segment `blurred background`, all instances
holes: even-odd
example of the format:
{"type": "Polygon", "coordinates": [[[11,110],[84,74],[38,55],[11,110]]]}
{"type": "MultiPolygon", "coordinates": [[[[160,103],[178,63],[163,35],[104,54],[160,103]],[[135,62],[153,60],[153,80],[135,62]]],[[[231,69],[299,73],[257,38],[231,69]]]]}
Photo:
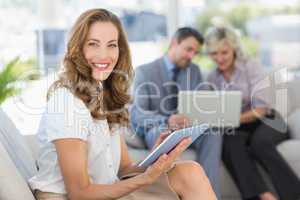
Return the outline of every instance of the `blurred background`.
{"type": "MultiPolygon", "coordinates": [[[[31,134],[35,132],[45,104],[47,89],[56,76],[64,53],[69,30],[77,17],[86,9],[98,7],[109,9],[120,17],[127,33],[131,48],[134,67],[152,60],[162,55],[167,47],[170,37],[179,26],[191,26],[196,28],[203,34],[212,23],[227,23],[233,25],[239,32],[242,37],[244,48],[249,56],[258,58],[264,65],[267,70],[275,70],[284,72],[283,80],[293,79],[300,76],[300,0],[182,0],[109,0],[92,0],[88,1],[70,0],[0,0],[0,101],[1,107],[12,119],[23,134],[31,134]]],[[[210,61],[204,51],[193,60],[199,64],[204,75],[212,69],[214,64],[210,61]]]]}

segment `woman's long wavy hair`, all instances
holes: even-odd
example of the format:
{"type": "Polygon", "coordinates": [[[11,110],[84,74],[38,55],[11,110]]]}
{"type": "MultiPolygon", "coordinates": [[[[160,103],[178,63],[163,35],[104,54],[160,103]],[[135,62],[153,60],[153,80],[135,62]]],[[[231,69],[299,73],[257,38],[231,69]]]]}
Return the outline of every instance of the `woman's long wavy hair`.
{"type": "Polygon", "coordinates": [[[52,84],[48,91],[47,98],[48,100],[54,90],[60,87],[66,87],[77,97],[82,100],[90,111],[91,115],[94,119],[107,119],[110,127],[114,124],[118,124],[124,126],[128,126],[129,122],[129,116],[126,104],[130,102],[130,97],[128,93],[133,74],[130,51],[126,36],[121,25],[120,21],[116,15],[104,9],[91,9],[80,15],[75,24],[71,30],[66,53],[63,62],[63,68],[57,81],[52,84]],[[100,84],[92,78],[92,69],[87,62],[83,54],[83,48],[90,26],[96,22],[109,22],[115,25],[118,31],[119,58],[113,71],[107,79],[100,84]]]}

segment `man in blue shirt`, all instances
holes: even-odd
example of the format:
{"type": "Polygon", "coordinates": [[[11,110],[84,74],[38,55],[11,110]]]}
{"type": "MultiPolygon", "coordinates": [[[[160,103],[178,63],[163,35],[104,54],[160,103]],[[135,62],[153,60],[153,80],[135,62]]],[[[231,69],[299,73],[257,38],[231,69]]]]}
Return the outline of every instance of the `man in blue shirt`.
{"type": "MultiPolygon", "coordinates": [[[[191,62],[193,57],[197,54],[204,42],[203,36],[195,29],[189,27],[185,27],[177,30],[171,41],[168,51],[163,57],[157,59],[150,63],[137,67],[135,72],[134,89],[134,102],[130,109],[132,126],[140,137],[144,140],[148,148],[151,149],[162,132],[167,129],[172,130],[180,129],[189,126],[190,121],[187,117],[177,113],[177,95],[179,90],[196,90],[203,89],[203,81],[199,67],[191,62]]],[[[201,136],[192,144],[192,148],[194,148],[197,156],[196,161],[202,165],[219,199],[220,199],[219,172],[221,145],[221,136],[210,131],[209,133],[201,136]]]]}

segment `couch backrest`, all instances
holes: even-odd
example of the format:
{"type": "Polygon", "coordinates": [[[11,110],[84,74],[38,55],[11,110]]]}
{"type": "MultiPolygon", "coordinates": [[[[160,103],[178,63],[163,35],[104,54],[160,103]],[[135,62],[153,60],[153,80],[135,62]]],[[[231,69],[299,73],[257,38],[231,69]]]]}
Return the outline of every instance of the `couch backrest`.
{"type": "Polygon", "coordinates": [[[258,87],[258,93],[262,93],[265,97],[266,95],[266,100],[270,103],[271,107],[277,110],[286,120],[289,115],[290,115],[296,110],[300,108],[300,93],[299,91],[300,79],[295,79],[287,81],[288,82],[284,81],[281,82],[275,79],[269,78],[258,87]],[[260,92],[260,87],[263,87],[260,92]]]}
{"type": "Polygon", "coordinates": [[[22,200],[20,199],[29,200],[35,200],[35,199],[26,181],[17,168],[14,163],[11,159],[8,153],[2,144],[1,142],[0,144],[0,164],[1,162],[0,169],[0,199],[3,200],[22,200]]]}
{"type": "Polygon", "coordinates": [[[0,200],[18,200],[22,199],[31,200],[35,200],[28,185],[27,180],[34,175],[37,171],[35,160],[32,155],[31,151],[28,146],[24,138],[17,129],[13,123],[5,113],[0,109],[0,200]]]}
{"type": "Polygon", "coordinates": [[[291,112],[290,114],[294,111],[298,109],[300,109],[300,78],[297,78],[293,80],[289,82],[288,82],[287,86],[288,90],[288,97],[290,105],[289,105],[291,112]]]}
{"type": "Polygon", "coordinates": [[[24,138],[15,126],[14,124],[8,116],[0,108],[0,142],[6,150],[9,156],[24,178],[27,179],[33,176],[37,171],[36,165],[35,164],[35,160],[32,155],[30,148],[29,148],[27,143],[24,138]]]}
{"type": "Polygon", "coordinates": [[[39,147],[36,135],[24,135],[25,140],[27,144],[27,145],[29,148],[34,159],[35,160],[37,160],[39,151],[39,147]]]}

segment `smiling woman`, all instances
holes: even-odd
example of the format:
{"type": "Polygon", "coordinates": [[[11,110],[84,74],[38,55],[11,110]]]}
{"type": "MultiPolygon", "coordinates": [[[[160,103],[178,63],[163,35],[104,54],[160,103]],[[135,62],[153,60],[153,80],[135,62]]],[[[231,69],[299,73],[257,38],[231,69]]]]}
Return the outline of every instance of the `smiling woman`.
{"type": "Polygon", "coordinates": [[[182,198],[192,200],[196,199],[215,200],[215,196],[207,178],[200,165],[192,162],[177,162],[174,167],[174,162],[190,142],[189,138],[184,139],[167,155],[163,155],[153,164],[146,169],[139,168],[132,163],[121,131],[129,125],[128,112],[125,106],[130,100],[128,93],[129,84],[132,76],[132,68],[128,44],[119,20],[113,13],[103,9],[91,9],[81,15],[73,27],[68,44],[68,48],[64,60],[63,70],[58,79],[49,89],[47,107],[40,123],[40,127],[37,135],[41,146],[38,162],[39,170],[37,174],[29,180],[31,188],[35,191],[35,195],[38,200],[104,200],[108,199],[137,200],[141,199],[146,200],[162,199],[169,200],[182,198]],[[193,173],[193,177],[189,177],[188,172],[193,173]],[[126,175],[127,180],[119,180],[126,175]]]}
{"type": "Polygon", "coordinates": [[[95,80],[102,81],[108,78],[115,66],[118,60],[119,55],[118,40],[118,31],[116,27],[112,23],[106,22],[97,22],[92,24],[88,33],[86,42],[85,43],[83,49],[84,56],[88,63],[92,68],[92,76],[95,80]]]}
{"type": "Polygon", "coordinates": [[[98,10],[91,10],[90,12],[86,12],[80,16],[71,31],[70,38],[68,43],[67,52],[64,59],[64,67],[58,81],[53,84],[49,90],[48,94],[48,98],[55,89],[62,86],[69,88],[77,97],[83,100],[85,104],[91,111],[92,116],[97,119],[102,119],[107,118],[109,124],[117,123],[128,124],[128,111],[122,107],[126,104],[130,102],[130,97],[127,92],[133,74],[130,53],[126,37],[119,20],[116,16],[108,12],[95,12],[98,10]],[[103,102],[98,100],[103,98],[103,102]],[[113,111],[118,110],[118,112],[113,111]]]}

